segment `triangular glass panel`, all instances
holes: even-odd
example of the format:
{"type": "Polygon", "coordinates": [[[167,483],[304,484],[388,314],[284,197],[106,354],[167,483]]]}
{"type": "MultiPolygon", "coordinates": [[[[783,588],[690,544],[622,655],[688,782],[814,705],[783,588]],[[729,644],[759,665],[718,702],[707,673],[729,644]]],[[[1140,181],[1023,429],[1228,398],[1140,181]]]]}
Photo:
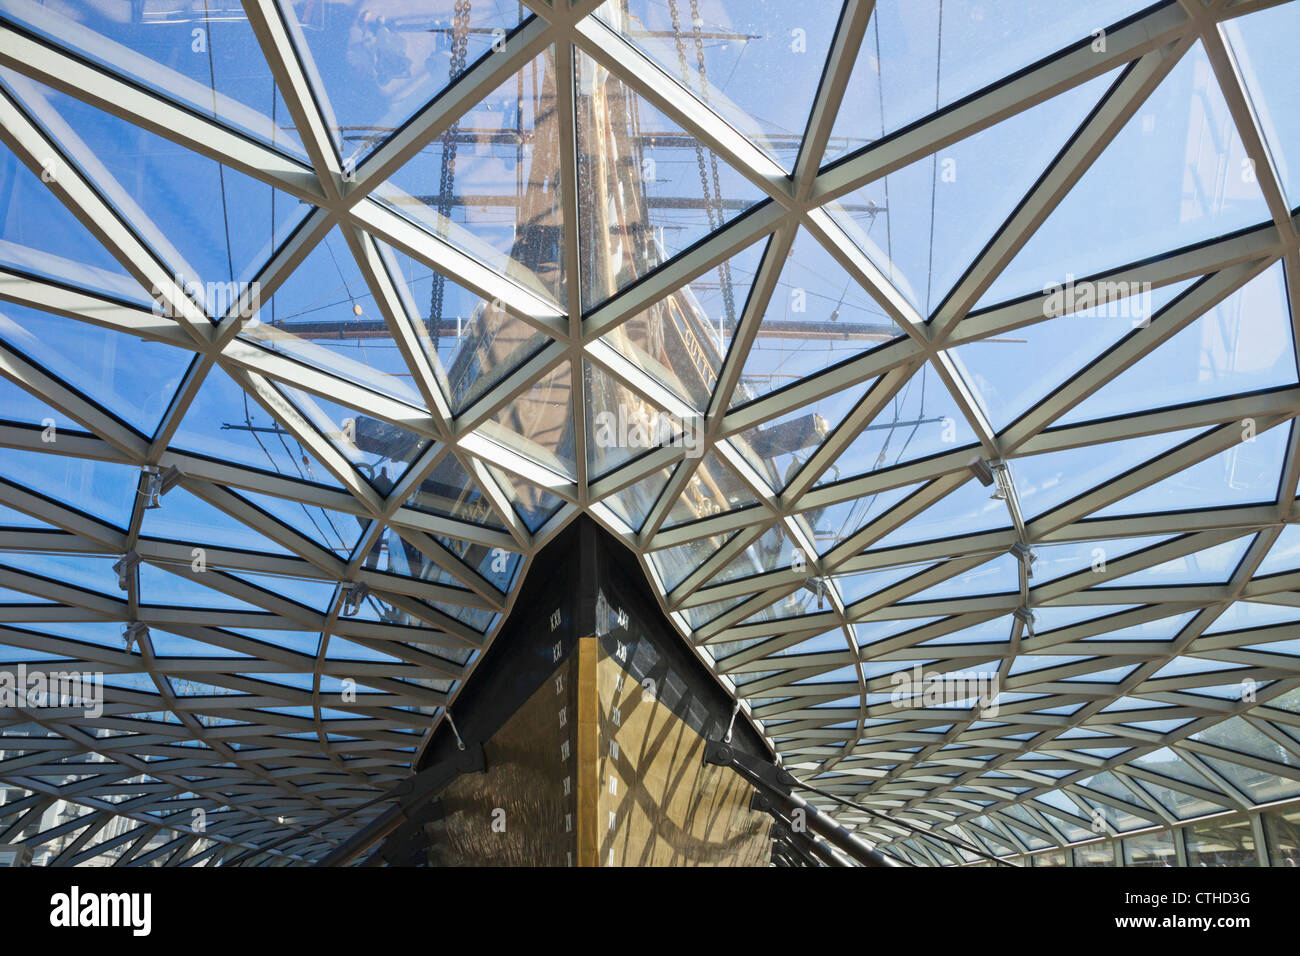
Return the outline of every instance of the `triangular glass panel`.
{"type": "Polygon", "coordinates": [[[923,316],[932,314],[1009,214],[1013,211],[1109,87],[1115,73],[1093,79],[875,181],[827,207],[853,242],[923,316]],[[1016,163],[1007,163],[1007,156],[1016,156],[1016,163]]]}
{"type": "MultiPolygon", "coordinates": [[[[1249,795],[1252,800],[1258,803],[1270,803],[1300,796],[1300,782],[1257,767],[1247,767],[1237,763],[1218,759],[1208,755],[1201,756],[1209,767],[1227,780],[1233,786],[1249,795]]],[[[1280,756],[1290,754],[1280,745],[1274,744],[1273,754],[1280,756]]],[[[1296,767],[1295,759],[1287,760],[1288,766],[1296,767]]]]}
{"type": "Polygon", "coordinates": [[[161,421],[194,357],[192,353],[90,324],[9,303],[0,303],[0,338],[51,373],[146,436],[151,436],[161,421]]]}
{"type": "Polygon", "coordinates": [[[123,599],[127,596],[119,587],[119,575],[112,569],[119,556],[49,554],[33,553],[19,556],[10,554],[3,556],[7,563],[20,569],[25,573],[73,585],[80,588],[123,599]]]}
{"type": "MultiPolygon", "coordinates": [[[[698,629],[745,600],[745,595],[726,600],[713,602],[708,604],[685,608],[682,612],[693,630],[698,629]]],[[[758,678],[753,672],[742,675],[733,675],[732,679],[739,686],[758,678]]]]}
{"type": "Polygon", "coordinates": [[[419,455],[430,444],[431,439],[395,425],[292,387],[282,386],[281,391],[297,409],[366,479],[381,494],[387,494],[419,455]]]}
{"type": "MultiPolygon", "coordinates": [[[[1114,629],[1083,639],[1087,641],[1100,642],[1169,641],[1177,637],[1194,616],[1194,612],[1187,612],[1137,624],[1123,625],[1116,625],[1114,629]]],[[[1129,606],[1114,606],[1109,610],[1118,611],[1129,606]]]]}
{"type": "Polygon", "coordinates": [[[115,116],[32,81],[19,80],[15,93],[125,220],[130,223],[190,293],[210,314],[219,315],[237,302],[238,295],[305,215],[303,204],[295,198],[115,116]]]}
{"type": "Polygon", "coordinates": [[[982,595],[1015,593],[1019,585],[1019,562],[1009,554],[1004,554],[964,572],[958,574],[925,590],[909,596],[904,603],[982,596],[982,595]]]}
{"type": "Polygon", "coordinates": [[[416,578],[454,587],[460,587],[459,582],[443,568],[404,538],[395,528],[388,526],[383,529],[373,544],[371,550],[362,560],[362,566],[387,574],[407,578],[416,578]]]}
{"type": "Polygon", "coordinates": [[[0,527],[11,528],[25,528],[47,530],[54,530],[54,526],[38,519],[6,506],[0,505],[0,527]]]}
{"type": "Polygon", "coordinates": [[[137,495],[140,472],[136,467],[109,462],[0,447],[0,477],[52,500],[82,511],[121,528],[128,526],[137,495]]]}
{"type": "Polygon", "coordinates": [[[219,367],[212,367],[184,416],[172,442],[173,446],[217,461],[234,462],[304,481],[341,488],[340,483],[286,429],[219,367]]]}
{"type": "Polygon", "coordinates": [[[94,237],[38,176],[30,171],[6,146],[0,143],[0,194],[6,197],[0,212],[0,263],[8,268],[105,294],[148,307],[153,305],[146,291],[94,237]]]}
{"type": "Polygon", "coordinates": [[[974,445],[976,440],[968,421],[935,369],[927,362],[913,374],[817,482],[818,486],[885,469],[895,465],[974,445]]]}
{"type": "Polygon", "coordinates": [[[571,363],[564,361],[495,414],[490,422],[480,429],[482,434],[557,473],[572,478],[576,477],[576,467],[571,378],[571,363]]]}
{"type": "Polygon", "coordinates": [[[683,545],[666,548],[649,552],[648,556],[660,578],[665,590],[670,591],[678,585],[728,542],[735,535],[727,534],[693,540],[683,545]]]}
{"type": "MultiPolygon", "coordinates": [[[[517,572],[522,566],[522,556],[511,551],[496,547],[490,548],[463,540],[435,534],[435,539],[445,547],[467,567],[473,569],[503,592],[508,592],[518,582],[517,572]]],[[[440,653],[448,654],[453,652],[449,649],[440,653]]]]}
{"type": "MultiPolygon", "coordinates": [[[[945,647],[971,644],[1008,645],[1011,628],[1010,618],[995,618],[970,627],[963,628],[940,636],[922,641],[917,645],[934,654],[943,654],[945,647]]],[[[923,628],[927,625],[943,619],[938,617],[912,618],[897,622],[875,622],[855,625],[861,644],[865,646],[891,636],[896,632],[923,628]],[[864,639],[869,635],[871,640],[864,639]]],[[[990,647],[983,650],[991,656],[1002,654],[998,648],[990,647]]],[[[923,665],[934,662],[928,659],[914,662],[923,665]]]]}
{"type": "Polygon", "coordinates": [[[694,280],[602,336],[603,340],[700,412],[708,409],[717,383],[717,377],[736,332],[736,324],[769,241],[761,240],[724,262],[717,269],[694,280]]]}
{"type": "MultiPolygon", "coordinates": [[[[1100,622],[1105,618],[1125,610],[1131,610],[1139,605],[1108,605],[1104,606],[1037,606],[1033,608],[1035,633],[1046,634],[1087,622],[1100,622]]],[[[1013,623],[1013,619],[1008,619],[1008,627],[1013,623]]]]}
{"type": "Polygon", "coordinates": [[[539,352],[551,340],[549,336],[433,270],[423,262],[379,242],[382,254],[391,257],[393,278],[405,294],[406,307],[414,319],[416,331],[441,387],[449,398],[454,413],[459,414],[497,383],[539,352]]]}
{"type": "Polygon", "coordinates": [[[1015,658],[1008,672],[1010,676],[1034,673],[1081,662],[1089,659],[1081,656],[1055,655],[1020,655],[1015,658]]]}
{"type": "Polygon", "coordinates": [[[1167,561],[1155,566],[1106,582],[1104,587],[1162,587],[1199,584],[1227,584],[1254,538],[1253,534],[1220,544],[1220,545],[1167,561]]]}
{"type": "Polygon", "coordinates": [[[423,480],[419,488],[403,505],[422,511],[458,519],[501,530],[504,526],[494,507],[473,481],[459,461],[448,453],[423,480]]]}
{"type": "Polygon", "coordinates": [[[742,620],[739,624],[752,624],[773,621],[786,621],[790,619],[826,610],[828,606],[826,596],[809,587],[803,587],[791,594],[786,595],[742,620]]]}
{"type": "Polygon", "coordinates": [[[671,469],[663,469],[619,491],[613,493],[601,500],[608,507],[635,532],[639,532],[673,473],[671,469]]]}
{"type": "Polygon", "coordinates": [[[193,577],[173,573],[143,562],[139,567],[139,602],[145,605],[167,607],[204,608],[267,613],[265,608],[233,596],[220,589],[216,583],[230,576],[227,572],[211,569],[193,577]],[[213,587],[204,586],[205,582],[213,582],[213,587]]]}
{"type": "Polygon", "coordinates": [[[263,643],[269,646],[283,648],[301,654],[315,656],[320,646],[321,636],[320,632],[283,629],[263,629],[245,628],[243,629],[232,629],[235,634],[263,643]]]}
{"type": "Polygon", "coordinates": [[[336,226],[314,248],[261,307],[257,322],[247,324],[240,334],[242,338],[422,408],[424,400],[380,310],[369,289],[343,236],[336,226]]]}
{"type": "Polygon", "coordinates": [[[943,539],[1009,527],[1011,523],[1009,514],[1002,501],[990,498],[988,489],[972,478],[869,547],[872,552],[922,541],[943,539]]]}
{"type": "Polygon", "coordinates": [[[342,557],[350,556],[369,521],[358,515],[344,513],[303,502],[266,495],[240,488],[236,493],[281,523],[295,530],[303,536],[342,557]]]}
{"type": "Polygon", "coordinates": [[[5,5],[5,15],[42,36],[155,93],[175,99],[204,116],[212,116],[264,142],[306,157],[265,58],[247,53],[258,50],[258,41],[240,5],[232,0],[208,0],[204,3],[138,4],[127,11],[95,4],[55,5],[19,1],[5,5]]]}
{"type": "MultiPolygon", "coordinates": [[[[318,93],[340,155],[353,163],[387,138],[476,61],[493,51],[493,45],[521,22],[526,7],[509,4],[463,4],[449,0],[423,0],[418,4],[385,5],[379,9],[364,6],[352,9],[306,0],[282,0],[281,6],[318,93]]],[[[456,138],[473,146],[477,140],[464,134],[456,138]]]]}
{"type": "Polygon", "coordinates": [[[526,288],[558,303],[565,301],[563,205],[560,194],[560,142],[553,53],[548,49],[490,94],[376,190],[375,196],[426,229],[526,288]]]}
{"type": "Polygon", "coordinates": [[[556,495],[493,466],[488,466],[489,471],[497,480],[519,516],[531,532],[535,532],[563,507],[564,501],[556,495]]]}
{"type": "Polygon", "coordinates": [[[16,423],[43,431],[55,441],[58,435],[71,433],[88,434],[85,427],[61,411],[54,408],[30,392],[6,378],[0,377],[0,420],[16,423]]]}
{"type": "Polygon", "coordinates": [[[1104,569],[1107,563],[1170,539],[1173,535],[1159,535],[1107,540],[1093,540],[1034,546],[1033,585],[1038,586],[1086,570],[1094,569],[1099,573],[1104,569]]]}
{"type": "Polygon", "coordinates": [[[1239,601],[1231,604],[1204,630],[1205,635],[1239,630],[1254,629],[1300,621],[1300,608],[1254,601],[1239,601]]]}
{"type": "MultiPolygon", "coordinates": [[[[1062,288],[1062,308],[1089,303],[1087,308],[1065,314],[1050,313],[1051,318],[947,350],[994,429],[1000,431],[1083,369],[1192,285],[1193,279],[1153,289],[1147,289],[1136,283],[1118,286],[1122,291],[1133,290],[1128,296],[1097,306],[1081,294],[1068,297],[1062,288]],[[1068,350],[1060,347],[1066,338],[1072,344],[1068,350]]],[[[1054,306],[1049,300],[1044,309],[1054,306]]]]}
{"type": "Polygon", "coordinates": [[[797,548],[780,526],[773,526],[761,535],[714,576],[713,582],[722,582],[750,577],[759,574],[780,569],[792,568],[797,548]]]}
{"type": "Polygon", "coordinates": [[[869,495],[860,496],[820,508],[814,508],[799,513],[799,517],[808,523],[819,554],[825,555],[844,540],[869,524],[919,488],[921,484],[911,484],[889,489],[869,495]]]}
{"type": "Polygon", "coordinates": [[[902,330],[815,238],[802,229],[797,234],[743,366],[742,376],[730,402],[733,408],[828,369],[903,335],[902,330]]]}
{"type": "Polygon", "coordinates": [[[851,605],[896,584],[923,572],[934,566],[926,564],[913,566],[909,565],[863,572],[859,572],[835,576],[834,580],[846,605],[851,605]]]}
{"type": "Polygon", "coordinates": [[[946,4],[941,0],[877,0],[822,164],[869,144],[1006,77],[1012,76],[1040,59],[1082,41],[1086,45],[1097,41],[1094,33],[1142,9],[1142,0],[1107,0],[1085,7],[1056,0],[1032,0],[1014,7],[971,3],[946,4]]]}
{"type": "MultiPolygon", "coordinates": [[[[579,212],[582,243],[582,303],[588,310],[707,236],[763,198],[761,191],[703,144],[585,54],[577,57],[578,91],[579,212]],[[609,196],[606,202],[594,202],[595,196],[609,196]]],[[[723,263],[716,271],[722,302],[715,321],[734,328],[744,302],[729,264],[723,263]]],[[[701,276],[701,283],[712,283],[712,278],[701,276]]]]}
{"type": "Polygon", "coordinates": [[[585,386],[584,390],[587,458],[590,477],[598,477],[655,448],[681,442],[683,434],[681,421],[653,404],[597,365],[584,361],[585,386]]]}
{"type": "Polygon", "coordinates": [[[1156,458],[1178,445],[1196,436],[1194,428],[1109,442],[1101,446],[1086,446],[1013,459],[1009,464],[1022,510],[1026,518],[1037,517],[1078,496],[1101,486],[1111,479],[1156,458]]]}
{"type": "Polygon", "coordinates": [[[1300,569],[1300,525],[1289,524],[1284,527],[1255,571],[1255,577],[1261,577],[1300,569]]]}
{"type": "Polygon", "coordinates": [[[1090,275],[1269,220],[1269,213],[1205,51],[1199,41],[1180,60],[986,292],[980,305],[1004,301],[1067,280],[1067,274],[1090,275]]]}
{"type": "Polygon", "coordinates": [[[1281,425],[1208,458],[1096,512],[1097,517],[1111,517],[1143,513],[1222,507],[1271,501],[1276,497],[1285,460],[1290,427],[1281,425]]]}
{"type": "Polygon", "coordinates": [[[732,443],[775,491],[788,486],[802,467],[863,397],[875,380],[869,380],[846,387],[733,436],[732,443]]]}
{"type": "Polygon", "coordinates": [[[679,498],[672,506],[664,523],[664,527],[672,527],[700,519],[754,505],[757,500],[747,486],[718,457],[714,450],[709,450],[703,457],[679,498]]]}
{"type": "MultiPolygon", "coordinates": [[[[1154,680],[1163,678],[1214,673],[1245,669],[1245,665],[1227,663],[1190,657],[1178,656],[1169,661],[1152,674],[1149,679],[1154,680]]],[[[1223,679],[1231,680],[1231,675],[1224,674],[1223,679]]]]}
{"type": "Polygon", "coordinates": [[[1239,393],[1295,384],[1297,373],[1284,271],[1280,261],[1103,386],[1058,419],[1058,424],[1070,424],[1170,406],[1210,400],[1239,393]]]}
{"type": "Polygon", "coordinates": [[[1235,65],[1239,71],[1264,138],[1280,177],[1290,207],[1300,206],[1300,90],[1286,79],[1294,65],[1294,38],[1300,35],[1300,7],[1290,4],[1283,4],[1222,22],[1222,29],[1235,57],[1235,65]]]}
{"type": "Polygon", "coordinates": [[[334,598],[338,585],[333,582],[282,575],[269,575],[244,571],[240,571],[232,575],[265,591],[276,598],[289,600],[321,612],[326,611],[334,598]]]}
{"type": "Polygon", "coordinates": [[[1192,734],[1190,739],[1200,741],[1237,752],[1294,768],[1300,768],[1300,760],[1239,715],[1192,734]]]}
{"type": "Polygon", "coordinates": [[[605,3],[596,14],[729,123],[759,145],[788,171],[792,170],[834,36],[842,5],[841,0],[812,0],[796,7],[771,0],[739,4],[725,0],[693,0],[688,9],[674,0],[665,5],[651,0],[627,0],[605,3]]]}
{"type": "Polygon", "coordinates": [[[189,543],[273,554],[292,554],[289,550],[252,528],[190,493],[180,486],[167,492],[158,508],[145,509],[140,533],[142,539],[189,543]]]}

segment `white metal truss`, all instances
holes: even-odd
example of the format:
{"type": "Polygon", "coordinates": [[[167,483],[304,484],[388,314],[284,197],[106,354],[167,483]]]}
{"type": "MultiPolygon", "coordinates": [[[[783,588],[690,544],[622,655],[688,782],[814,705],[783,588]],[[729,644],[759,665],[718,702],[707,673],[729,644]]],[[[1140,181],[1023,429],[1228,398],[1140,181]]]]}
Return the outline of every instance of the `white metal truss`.
{"type": "Polygon", "coordinates": [[[1134,394],[1131,413],[1064,424],[1070,411],[1260,276],[1283,269],[1292,346],[1300,339],[1300,237],[1268,137],[1222,24],[1277,5],[1267,0],[1162,1],[1075,43],[831,164],[823,161],[875,11],[872,0],[845,2],[794,162],[788,170],[707,98],[651,58],[595,0],[543,2],[364,156],[343,155],[332,108],[291,3],[242,0],[247,24],[290,117],[265,115],[26,0],[0,0],[0,139],[142,289],[132,296],[8,249],[0,266],[0,300],[194,355],[156,428],[147,435],[8,338],[0,338],[0,374],[75,424],[50,441],[47,425],[0,413],[0,450],[137,470],[135,504],[120,525],[0,473],[0,505],[27,518],[0,527],[0,588],[17,597],[0,602],[1,663],[105,674],[103,714],[35,707],[0,708],[0,839],[47,849],[51,864],[214,865],[237,858],[274,865],[311,862],[383,808],[375,799],[408,773],[492,640],[537,552],[578,514],[589,514],[636,553],[669,618],[794,775],[848,803],[812,798],[848,826],[920,863],[962,862],[928,830],[1006,857],[1300,796],[1300,620],[1215,627],[1241,609],[1300,608],[1300,566],[1256,573],[1281,535],[1300,521],[1300,383],[1165,407],[1134,394]],[[1048,321],[1047,292],[985,307],[985,293],[1195,45],[1202,47],[1253,169],[1269,220],[1092,276],[1099,288],[1180,288],[1159,312],[999,429],[953,351],[1048,321]],[[292,198],[304,215],[252,271],[263,306],[337,233],[399,358],[407,392],[385,386],[391,374],[248,319],[244,297],[217,308],[186,288],[199,275],[60,110],[66,96],[292,198]],[[858,189],[1107,74],[1110,88],[929,315],[850,232],[841,208],[858,189]],[[582,297],[583,210],[590,197],[578,131],[584,69],[619,82],[742,178],[759,198],[744,212],[593,305],[582,297]],[[562,291],[496,261],[444,221],[409,215],[391,178],[538,56],[554,71],[562,291]],[[814,241],[896,328],[873,347],[749,400],[734,401],[787,262],[799,237],[814,241]],[[696,401],[617,346],[617,334],[750,248],[762,252],[706,401],[696,401]],[[400,256],[454,282],[533,347],[462,403],[401,272],[400,256]],[[1131,514],[1105,510],[1201,463],[1277,435],[1286,448],[1275,489],[1259,501],[1189,508],[1170,495],[1131,514]],[[922,372],[945,393],[970,442],[894,465],[844,459],[922,372]],[[231,381],[287,453],[269,468],[206,455],[178,437],[215,379],[231,381]],[[667,443],[600,469],[591,441],[595,377],[701,435],[701,456],[667,443]],[[1017,461],[1089,448],[1103,462],[1121,442],[1186,433],[1046,510],[1026,507],[1017,461]],[[182,491],[261,537],[261,550],[145,533],[152,475],[171,469],[182,491]],[[862,393],[787,475],[763,464],[754,435],[856,388],[862,393]],[[969,700],[934,707],[892,692],[914,666],[929,673],[980,672],[997,676],[996,714],[969,700]],[[418,450],[387,484],[367,472],[337,405],[408,438],[418,450]],[[996,492],[1006,515],[977,530],[889,538],[961,497],[996,492]],[[560,389],[573,460],[511,427],[508,414],[560,389]],[[1170,585],[1120,580],[1235,545],[1241,556],[1220,579],[1170,585]],[[1031,576],[1033,550],[1073,544],[1114,554],[1051,578],[1031,576]],[[457,474],[474,509],[424,507],[420,490],[438,475],[457,474]],[[889,503],[821,545],[819,515],[879,498],[889,503]],[[1017,560],[1013,586],[962,592],[962,578],[1006,555],[1017,560]],[[124,556],[135,556],[117,591],[87,582],[124,556]],[[726,472],[745,500],[709,500],[711,475],[726,472]],[[320,531],[338,519],[361,529],[349,544],[320,531]],[[154,572],[176,579],[177,605],[159,599],[154,572]],[[160,634],[189,643],[183,657],[157,643],[160,634]],[[58,578],[71,559],[98,571],[58,578]],[[863,597],[848,588],[878,575],[863,597]],[[708,506],[682,519],[687,499],[708,506]]]}

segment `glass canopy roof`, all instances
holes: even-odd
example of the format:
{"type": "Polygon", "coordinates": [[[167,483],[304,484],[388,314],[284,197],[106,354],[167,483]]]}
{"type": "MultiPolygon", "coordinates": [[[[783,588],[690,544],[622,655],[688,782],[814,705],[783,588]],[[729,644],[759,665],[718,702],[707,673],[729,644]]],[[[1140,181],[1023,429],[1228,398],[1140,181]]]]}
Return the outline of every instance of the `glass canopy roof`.
{"type": "Polygon", "coordinates": [[[1300,100],[1291,69],[1300,3],[1236,0],[975,3],[964,0],[609,0],[144,0],[130,4],[0,1],[0,668],[103,673],[103,708],[0,707],[0,843],[28,842],[44,863],[290,863],[314,860],[380,810],[374,799],[407,774],[505,615],[534,554],[582,512],[633,548],[671,619],[796,776],[849,803],[815,803],[915,864],[961,862],[944,836],[1008,856],[1300,797],[1300,542],[1297,521],[1300,100]]]}

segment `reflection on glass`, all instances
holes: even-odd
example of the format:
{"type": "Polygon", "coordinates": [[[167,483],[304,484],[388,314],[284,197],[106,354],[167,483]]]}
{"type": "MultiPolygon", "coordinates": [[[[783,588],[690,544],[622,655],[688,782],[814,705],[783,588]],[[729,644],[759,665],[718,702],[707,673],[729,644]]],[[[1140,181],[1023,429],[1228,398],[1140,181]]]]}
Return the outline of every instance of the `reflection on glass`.
{"type": "Polygon", "coordinates": [[[1245,818],[1224,820],[1213,820],[1188,826],[1185,831],[1187,845],[1188,865],[1209,867],[1224,866],[1259,866],[1255,840],[1250,820],[1245,818]]]}
{"type": "Polygon", "coordinates": [[[733,126],[748,135],[789,171],[794,163],[842,6],[840,0],[809,0],[797,5],[771,0],[611,0],[598,9],[597,16],[618,31],[733,126]]]}
{"type": "MultiPolygon", "coordinates": [[[[738,215],[762,197],[757,188],[709,150],[705,144],[673,123],[625,84],[583,53],[575,61],[578,97],[579,205],[583,251],[582,298],[585,309],[592,307],[738,215]]],[[[716,269],[727,327],[734,328],[739,308],[743,307],[743,290],[732,287],[746,278],[733,276],[729,262],[716,269]]]]}
{"type": "Polygon", "coordinates": [[[391,134],[523,20],[527,8],[514,0],[357,0],[349,3],[323,3],[316,0],[279,0],[303,53],[309,53],[318,95],[326,105],[336,145],[345,161],[356,161],[391,134]]]}
{"type": "Polygon", "coordinates": [[[1114,844],[1108,841],[1073,848],[1073,865],[1077,867],[1102,867],[1115,865],[1115,849],[1114,844]]]}
{"type": "Polygon", "coordinates": [[[479,429],[484,435],[571,479],[576,477],[574,434],[572,420],[572,379],[570,362],[565,361],[509,403],[479,429]]]}
{"type": "Polygon", "coordinates": [[[83,3],[48,3],[41,0],[0,0],[0,14],[45,38],[160,94],[178,100],[204,116],[211,116],[280,148],[306,157],[266,60],[248,54],[258,43],[239,0],[139,0],[130,4],[83,3]]]}
{"type": "Polygon", "coordinates": [[[6,147],[0,143],[0,195],[7,197],[0,211],[0,263],[9,269],[101,293],[122,301],[151,306],[147,293],[84,227],[45,184],[6,147]]]}
{"type": "MultiPolygon", "coordinates": [[[[601,338],[701,413],[709,408],[717,383],[717,375],[736,331],[737,318],[768,242],[762,240],[613,329],[601,338]]],[[[631,255],[635,247],[618,238],[606,261],[594,256],[585,260],[584,276],[603,267],[618,268],[618,255],[631,255]]],[[[736,392],[748,395],[750,388],[743,375],[736,392]]],[[[614,229],[626,228],[622,219],[614,229]]],[[[646,209],[651,222],[656,218],[646,209]]]]}
{"type": "Polygon", "coordinates": [[[1293,868],[1300,867],[1300,808],[1266,810],[1262,815],[1266,842],[1268,848],[1271,865],[1293,868]]]}
{"type": "Polygon", "coordinates": [[[1034,855],[1029,858],[1033,867],[1064,867],[1070,865],[1067,850],[1052,850],[1034,855]]]}
{"type": "Polygon", "coordinates": [[[1135,395],[1141,393],[1140,410],[1204,401],[1233,394],[1292,384],[1297,378],[1284,268],[1280,261],[1194,321],[1058,419],[1063,424],[1095,420],[1138,411],[1135,395]]]}
{"type": "MultiPolygon", "coordinates": [[[[479,103],[378,188],[376,196],[427,230],[492,267],[522,286],[557,303],[564,301],[564,228],[560,190],[560,137],[553,52],[541,54],[479,103]]],[[[434,281],[430,315],[435,319],[444,318],[440,284],[434,281]]]]}
{"type": "Polygon", "coordinates": [[[378,243],[415,327],[415,332],[454,413],[461,413],[482,396],[487,390],[532,357],[551,340],[545,334],[505,311],[499,302],[489,302],[438,273],[420,260],[378,243]]]}
{"type": "Polygon", "coordinates": [[[1121,841],[1125,858],[1125,866],[1178,866],[1178,861],[1174,851],[1174,832],[1166,831],[1129,837],[1121,841]]]}

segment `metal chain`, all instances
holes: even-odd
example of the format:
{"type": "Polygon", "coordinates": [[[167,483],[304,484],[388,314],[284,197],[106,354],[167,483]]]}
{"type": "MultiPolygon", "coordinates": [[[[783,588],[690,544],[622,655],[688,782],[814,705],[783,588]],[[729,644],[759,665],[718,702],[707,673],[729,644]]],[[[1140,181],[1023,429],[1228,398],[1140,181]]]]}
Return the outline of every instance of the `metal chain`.
{"type": "MultiPolygon", "coordinates": [[[[438,231],[443,232],[443,223],[450,218],[455,177],[457,154],[457,138],[459,134],[458,120],[442,134],[442,155],[438,209],[440,216],[438,231]]],[[[471,0],[456,0],[452,25],[452,36],[449,78],[452,82],[466,68],[471,0]]],[[[433,277],[430,310],[430,324],[437,323],[434,330],[440,339],[445,286],[445,278],[435,270],[433,277]]]]}
{"type": "MultiPolygon", "coordinates": [[[[690,0],[692,12],[692,27],[699,71],[702,98],[706,105],[710,103],[706,63],[703,44],[702,29],[703,22],[699,7],[699,0],[690,0]]],[[[719,276],[721,281],[726,314],[730,324],[735,327],[735,311],[729,259],[719,266],[719,276]]],[[[722,225],[724,219],[718,162],[715,153],[710,149],[709,154],[712,176],[718,227],[722,225]]]]}

